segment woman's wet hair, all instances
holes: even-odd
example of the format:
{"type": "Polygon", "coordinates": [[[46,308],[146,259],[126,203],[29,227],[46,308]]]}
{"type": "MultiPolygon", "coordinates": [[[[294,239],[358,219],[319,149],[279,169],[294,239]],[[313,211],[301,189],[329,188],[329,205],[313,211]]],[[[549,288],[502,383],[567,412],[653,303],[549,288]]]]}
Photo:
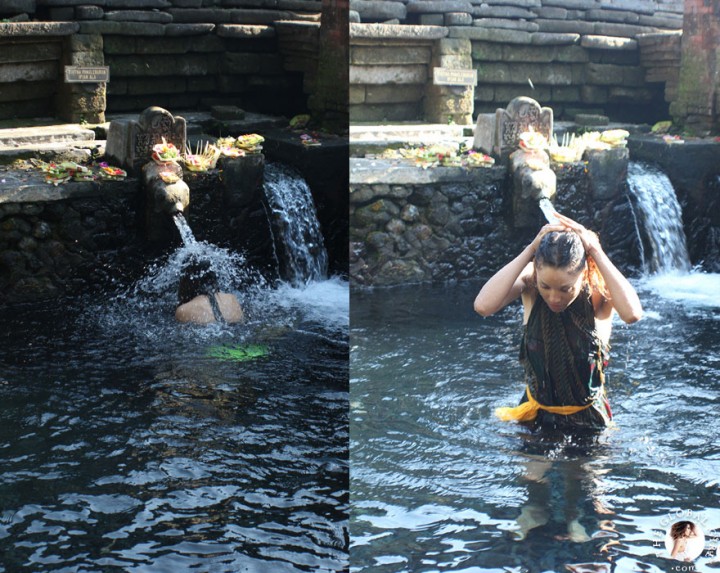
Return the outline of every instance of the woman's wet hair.
{"type": "Polygon", "coordinates": [[[572,274],[582,270],[586,261],[586,255],[584,247],[578,235],[574,232],[560,231],[553,231],[544,235],[541,240],[535,255],[535,263],[536,267],[541,267],[547,265],[557,268],[564,269],[568,269],[572,274]]]}
{"type": "Polygon", "coordinates": [[[690,526],[692,532],[695,533],[695,524],[691,521],[680,521],[672,524],[670,531],[670,535],[673,539],[677,539],[683,536],[688,526],[690,526]]]}
{"type": "Polygon", "coordinates": [[[183,269],[178,286],[178,299],[180,304],[186,303],[198,296],[207,294],[217,292],[218,288],[218,278],[215,272],[212,270],[210,262],[206,260],[193,260],[183,269]]]}

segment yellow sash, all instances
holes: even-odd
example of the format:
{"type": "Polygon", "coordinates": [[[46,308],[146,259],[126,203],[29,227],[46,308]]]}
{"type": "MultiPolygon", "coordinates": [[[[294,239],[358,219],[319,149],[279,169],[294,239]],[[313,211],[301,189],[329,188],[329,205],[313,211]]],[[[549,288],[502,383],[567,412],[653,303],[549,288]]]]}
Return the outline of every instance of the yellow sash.
{"type": "Polygon", "coordinates": [[[501,407],[496,409],[495,413],[497,417],[504,421],[508,421],[529,422],[535,419],[539,410],[541,409],[554,414],[567,415],[575,414],[592,406],[592,403],[582,406],[545,406],[536,401],[532,396],[528,387],[526,387],[526,393],[528,401],[523,403],[516,407],[501,407]]]}

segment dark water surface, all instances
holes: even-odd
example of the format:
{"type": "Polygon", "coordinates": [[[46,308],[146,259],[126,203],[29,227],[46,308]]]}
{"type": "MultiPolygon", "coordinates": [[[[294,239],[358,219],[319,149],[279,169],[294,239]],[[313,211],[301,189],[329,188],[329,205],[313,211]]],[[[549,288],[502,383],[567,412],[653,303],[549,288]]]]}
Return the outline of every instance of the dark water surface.
{"type": "Polygon", "coordinates": [[[146,298],[138,308],[138,298],[88,299],[0,309],[0,571],[7,572],[293,572],[340,571],[347,566],[348,467],[347,462],[347,283],[333,280],[294,289],[267,292],[250,325],[198,327],[174,324],[172,297],[146,298]],[[212,356],[212,348],[241,344],[262,345],[268,356],[242,362],[222,360],[212,356]]]}
{"type": "Polygon", "coordinates": [[[521,319],[519,304],[485,320],[474,313],[471,306],[479,285],[404,288],[353,292],[351,304],[351,571],[377,573],[595,571],[720,571],[716,550],[720,536],[720,288],[717,274],[650,280],[638,288],[646,311],[643,320],[629,327],[615,320],[608,388],[617,426],[591,442],[561,437],[540,439],[511,423],[501,422],[492,415],[496,406],[515,405],[523,392],[522,373],[517,359],[521,319]],[[707,556],[686,564],[666,558],[665,530],[678,519],[691,519],[704,530],[707,556]]]}

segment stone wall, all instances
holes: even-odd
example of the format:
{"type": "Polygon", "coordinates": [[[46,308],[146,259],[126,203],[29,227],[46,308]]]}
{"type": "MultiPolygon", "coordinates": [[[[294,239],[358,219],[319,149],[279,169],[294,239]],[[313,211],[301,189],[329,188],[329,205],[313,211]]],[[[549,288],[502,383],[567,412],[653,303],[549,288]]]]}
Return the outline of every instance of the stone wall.
{"type": "Polygon", "coordinates": [[[1,3],[4,16],[12,22],[0,23],[0,119],[39,116],[60,116],[72,121],[103,122],[103,112],[140,111],[152,104],[175,109],[205,109],[214,104],[233,104],[249,110],[292,116],[307,109],[307,96],[312,92],[316,67],[321,1],[317,0],[86,0],[15,0],[1,3]],[[86,84],[71,88],[63,84],[63,65],[109,65],[110,81],[107,85],[107,100],[104,85],[86,84]],[[75,34],[92,39],[92,50],[69,44],[75,34]],[[69,104],[68,94],[78,103],[69,104]]]}
{"type": "MultiPolygon", "coordinates": [[[[478,73],[471,109],[463,108],[466,119],[474,113],[492,112],[517,96],[527,95],[554,109],[559,119],[573,119],[576,114],[598,114],[622,121],[643,121],[663,119],[667,116],[664,88],[670,72],[656,69],[670,67],[669,60],[662,65],[646,68],[639,43],[645,35],[682,29],[683,0],[515,0],[482,0],[441,2],[428,0],[391,1],[387,0],[351,1],[351,62],[351,120],[357,122],[414,120],[427,120],[428,108],[427,101],[434,67],[468,67],[469,57],[478,73]],[[468,43],[449,58],[434,46],[440,39],[463,40],[468,43]]],[[[458,119],[451,113],[445,113],[449,122],[458,119]]]]}
{"type": "MultiPolygon", "coordinates": [[[[512,188],[506,167],[467,169],[448,167],[424,170],[387,161],[351,158],[350,201],[351,279],[354,284],[376,286],[476,278],[491,275],[530,242],[544,222],[541,210],[537,208],[537,223],[531,228],[517,228],[514,222],[512,188]]],[[[622,148],[620,155],[615,151],[596,154],[586,162],[553,166],[557,176],[557,209],[599,232],[604,248],[615,263],[626,273],[635,273],[641,268],[640,247],[632,220],[632,210],[625,182],[628,158],[627,150],[622,148]]]]}

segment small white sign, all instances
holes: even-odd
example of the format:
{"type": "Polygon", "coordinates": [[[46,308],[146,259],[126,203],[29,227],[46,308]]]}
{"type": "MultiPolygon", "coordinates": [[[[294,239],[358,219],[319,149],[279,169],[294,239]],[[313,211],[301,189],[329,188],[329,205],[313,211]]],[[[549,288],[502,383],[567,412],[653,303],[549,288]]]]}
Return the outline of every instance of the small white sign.
{"type": "Polygon", "coordinates": [[[461,69],[439,68],[437,67],[433,69],[433,83],[436,85],[448,85],[473,86],[477,84],[477,69],[461,69]]]}
{"type": "Polygon", "coordinates": [[[109,67],[105,66],[95,66],[91,67],[81,66],[65,66],[65,83],[109,83],[109,67]]]}

